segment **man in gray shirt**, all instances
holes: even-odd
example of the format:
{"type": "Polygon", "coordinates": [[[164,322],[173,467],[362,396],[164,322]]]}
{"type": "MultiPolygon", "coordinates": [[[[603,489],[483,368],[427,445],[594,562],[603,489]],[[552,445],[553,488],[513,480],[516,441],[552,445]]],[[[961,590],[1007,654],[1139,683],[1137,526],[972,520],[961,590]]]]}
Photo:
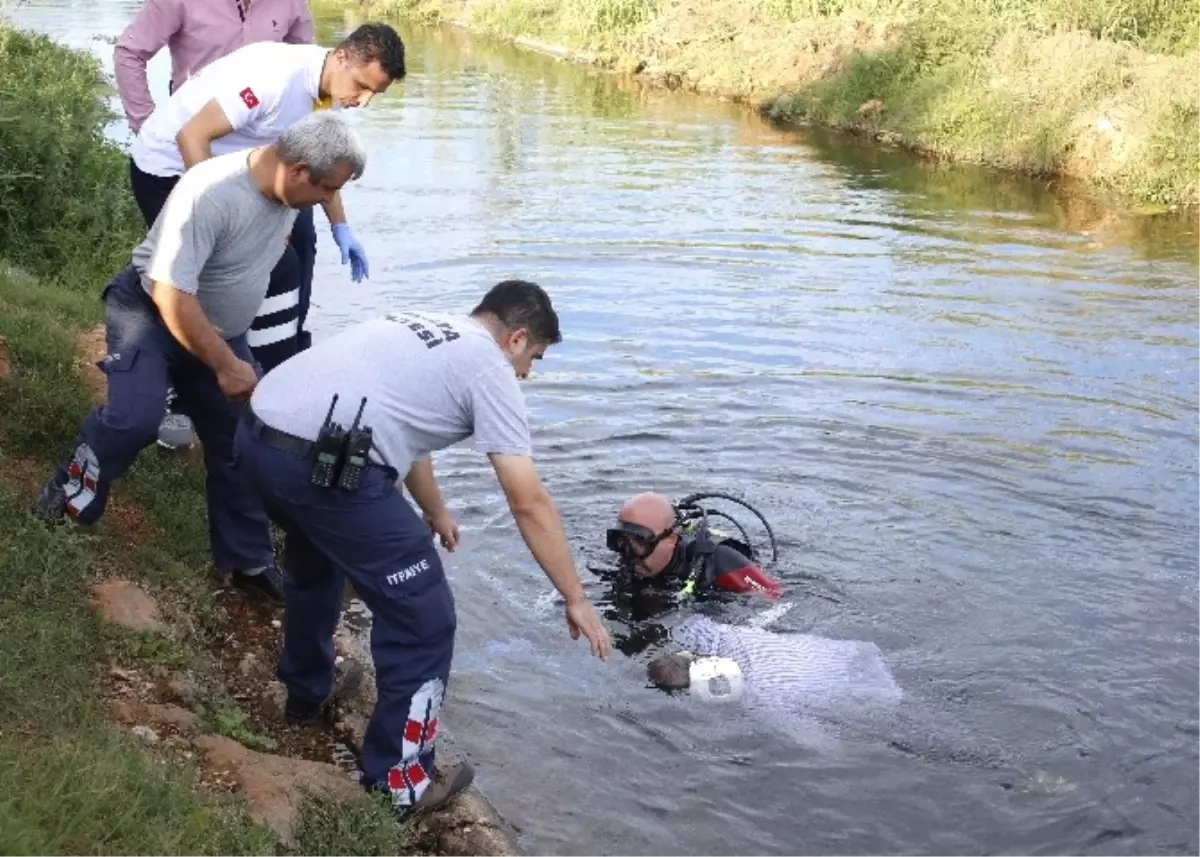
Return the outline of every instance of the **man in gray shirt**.
{"type": "Polygon", "coordinates": [[[131,263],[104,288],[107,354],[100,366],[108,380],[107,402],[89,415],[62,466],[40,489],[34,512],[54,524],[70,515],[82,524],[93,524],[103,513],[111,485],[156,438],[167,388],[173,385],[182,411],[192,419],[204,447],[210,540],[215,565],[233,574],[234,583],[277,602],[282,601],[282,579],[274,564],[268,518],[240,481],[232,464],[232,439],[240,413],[257,383],[257,372],[245,336],[266,294],[270,273],[283,252],[298,209],[325,201],[365,168],[365,152],[356,134],[333,113],[317,113],[295,124],[272,145],[214,158],[197,165],[181,178],[145,240],[133,252],[131,263]]]}
{"type": "Polygon", "coordinates": [[[377,683],[377,703],[364,740],[362,785],[387,792],[400,813],[428,811],[468,786],[474,775],[467,763],[434,769],[434,748],[439,712],[451,664],[456,623],[454,603],[430,530],[452,551],[460,534],[436,483],[430,454],[472,436],[474,449],[488,456],[517,524],[536,561],[566,601],[567,628],[572,637],[586,636],[593,654],[608,657],[610,638],[583,592],[557,510],[534,467],[524,401],[518,382],[560,337],[558,318],[546,293],[537,284],[514,280],[496,284],[469,316],[406,312],[355,325],[280,364],[257,387],[236,438],[240,468],[286,536],[282,560],[287,572],[283,650],[277,672],[288,688],[286,718],[295,724],[320,720],[334,698],[334,636],[346,577],[372,613],[371,643],[377,683]],[[345,446],[325,428],[327,417],[352,432],[345,446]],[[354,427],[372,429],[356,466],[354,427]],[[425,516],[425,523],[395,486],[400,477],[425,516]],[[321,454],[328,449],[340,463],[325,471],[321,454]]]}

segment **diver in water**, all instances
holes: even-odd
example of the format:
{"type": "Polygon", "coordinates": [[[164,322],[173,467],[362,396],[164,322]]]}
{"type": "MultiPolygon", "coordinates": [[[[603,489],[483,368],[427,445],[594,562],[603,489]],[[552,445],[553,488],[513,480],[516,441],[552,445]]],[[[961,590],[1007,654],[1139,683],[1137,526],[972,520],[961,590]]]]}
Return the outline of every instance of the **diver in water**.
{"type": "Polygon", "coordinates": [[[714,499],[728,500],[746,507],[760,519],[771,541],[771,560],[776,558],[774,538],[769,525],[754,508],[736,498],[721,494],[694,494],[673,503],[661,494],[644,493],[630,499],[621,509],[613,527],[607,533],[607,547],[618,555],[619,563],[614,567],[590,567],[610,585],[602,615],[612,623],[613,647],[632,658],[669,641],[670,631],[660,620],[685,601],[704,600],[713,593],[759,593],[774,599],[782,593],[782,586],[763,572],[762,561],[744,527],[734,518],[701,502],[714,499]],[[727,519],[742,538],[726,536],[708,525],[710,517],[727,519]]]}
{"type": "Polygon", "coordinates": [[[729,518],[745,537],[742,526],[730,516],[704,507],[700,501],[717,497],[732,500],[750,509],[769,527],[756,509],[735,498],[717,494],[692,495],[673,505],[668,498],[658,493],[647,492],[634,496],[621,507],[615,526],[607,530],[607,548],[619,555],[624,576],[633,586],[648,585],[657,588],[677,588],[680,595],[692,595],[714,590],[741,593],[759,593],[777,599],[783,592],[782,585],[764,573],[748,540],[726,537],[710,528],[709,516],[729,518]]]}

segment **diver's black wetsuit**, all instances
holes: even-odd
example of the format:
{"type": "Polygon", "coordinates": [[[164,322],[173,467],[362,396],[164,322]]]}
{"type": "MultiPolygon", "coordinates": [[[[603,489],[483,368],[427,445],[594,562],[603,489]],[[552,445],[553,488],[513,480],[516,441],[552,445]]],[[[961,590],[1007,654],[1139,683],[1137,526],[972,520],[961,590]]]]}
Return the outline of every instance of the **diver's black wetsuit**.
{"type": "Polygon", "coordinates": [[[670,563],[664,571],[648,580],[662,579],[685,586],[689,580],[694,581],[694,591],[716,589],[733,592],[761,592],[771,597],[779,597],[784,590],[780,584],[766,575],[751,558],[752,552],[745,543],[733,538],[718,540],[694,533],[682,536],[670,563]]]}
{"type": "Polygon", "coordinates": [[[699,596],[712,590],[734,592],[761,592],[771,597],[778,597],[784,591],[778,582],[766,576],[751,558],[752,551],[743,541],[731,538],[717,540],[695,533],[683,534],[670,563],[660,574],[643,578],[625,566],[613,572],[594,569],[613,583],[608,608],[602,610],[605,619],[629,626],[628,632],[613,630],[614,647],[628,656],[633,656],[668,638],[668,630],[653,620],[670,611],[676,604],[677,596],[686,591],[699,596]],[[689,591],[688,581],[695,575],[689,591]]]}

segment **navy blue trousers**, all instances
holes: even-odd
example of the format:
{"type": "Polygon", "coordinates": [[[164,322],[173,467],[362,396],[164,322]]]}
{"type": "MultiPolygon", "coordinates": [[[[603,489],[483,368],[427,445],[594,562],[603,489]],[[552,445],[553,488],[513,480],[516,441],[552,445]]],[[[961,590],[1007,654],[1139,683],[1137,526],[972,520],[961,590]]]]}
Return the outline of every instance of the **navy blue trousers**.
{"type": "Polygon", "coordinates": [[[421,797],[433,777],[439,713],[451,666],[456,625],[455,603],[429,529],[397,488],[394,469],[370,467],[356,492],[319,488],[309,484],[309,462],[304,456],[276,449],[261,440],[262,423],[239,424],[235,445],[238,466],[248,486],[258,492],[269,515],[286,532],[281,564],[286,570],[284,641],[277,672],[290,694],[305,703],[319,703],[332,692],[335,660],[333,637],[341,613],[343,588],[348,578],[372,614],[371,649],[376,675],[377,702],[364,738],[361,783],[369,790],[388,790],[396,807],[410,806],[421,797]]]}
{"type": "MultiPolygon", "coordinates": [[[[271,273],[266,299],[298,290],[298,304],[285,310],[256,318],[251,328],[258,330],[297,320],[297,335],[251,349],[265,373],[311,344],[311,334],[303,329],[310,304],[316,252],[316,235],[312,207],[299,211],[286,249],[271,273]]],[[[130,175],[132,192],[148,228],[152,226],[179,178],[157,176],[142,172],[130,158],[130,175]]]]}
{"type": "MultiPolygon", "coordinates": [[[[128,265],[104,289],[107,355],[99,364],[107,379],[107,404],[93,410],[83,423],[72,450],[55,475],[55,480],[66,492],[68,513],[87,525],[102,517],[112,482],[126,472],[142,449],[156,440],[169,385],[177,392],[176,408],[191,418],[204,450],[209,533],[214,563],[224,570],[240,570],[267,566],[274,562],[268,517],[253,495],[247,491],[232,463],[233,434],[244,405],[230,403],[221,392],[213,372],[179,344],[165,327],[133,267],[128,265]]],[[[254,363],[243,335],[227,343],[240,358],[254,363]]]]}

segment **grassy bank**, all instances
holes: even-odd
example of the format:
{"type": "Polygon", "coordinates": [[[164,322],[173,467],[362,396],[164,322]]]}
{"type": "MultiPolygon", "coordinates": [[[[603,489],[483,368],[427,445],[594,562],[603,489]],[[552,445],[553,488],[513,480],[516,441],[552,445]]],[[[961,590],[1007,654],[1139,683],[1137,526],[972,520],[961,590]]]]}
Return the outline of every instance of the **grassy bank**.
{"type": "Polygon", "coordinates": [[[597,0],[367,0],[371,11],[459,23],[499,36],[554,43],[616,70],[634,71],[667,83],[762,104],[768,114],[781,122],[812,122],[862,133],[940,157],[1034,174],[1075,176],[1138,201],[1172,205],[1196,205],[1200,168],[1199,6],[1189,0],[597,0]]]}
{"type": "Polygon", "coordinates": [[[98,64],[88,57],[0,25],[0,332],[6,353],[0,377],[0,581],[0,780],[0,851],[7,853],[398,853],[401,832],[386,809],[365,797],[352,807],[313,797],[305,807],[294,844],[285,847],[268,829],[252,822],[239,796],[201,786],[201,767],[160,747],[146,747],[111,720],[105,697],[111,689],[110,664],[138,676],[182,669],[202,680],[195,709],[207,712],[200,728],[263,746],[272,742],[250,732],[234,698],[225,692],[214,651],[230,634],[229,617],[215,604],[209,579],[201,475],[179,459],[145,454],[121,485],[104,521],[91,532],[69,526],[50,532],[27,513],[33,488],[56,464],[91,405],[78,354],[78,335],[102,320],[99,291],[144,233],[129,192],[125,157],[102,137],[107,115],[97,97],[103,86],[98,64]],[[169,622],[164,632],[127,632],[102,623],[87,603],[90,583],[111,574],[137,581],[157,595],[169,622]]]}

